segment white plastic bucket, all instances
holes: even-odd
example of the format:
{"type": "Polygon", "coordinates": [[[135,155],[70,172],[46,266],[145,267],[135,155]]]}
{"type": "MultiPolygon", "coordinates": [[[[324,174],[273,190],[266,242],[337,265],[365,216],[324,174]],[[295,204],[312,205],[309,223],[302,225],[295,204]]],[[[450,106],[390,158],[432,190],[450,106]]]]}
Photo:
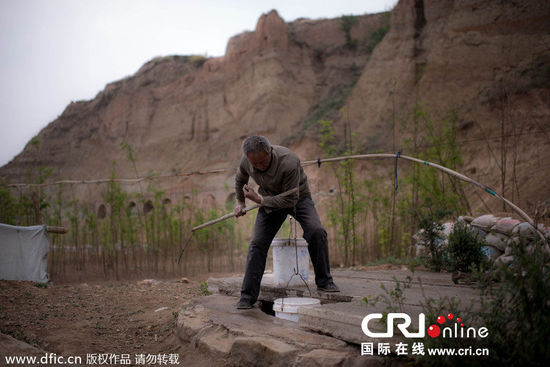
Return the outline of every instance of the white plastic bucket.
{"type": "Polygon", "coordinates": [[[290,321],[297,322],[299,321],[298,308],[300,307],[307,306],[314,307],[320,305],[320,300],[318,299],[302,297],[292,297],[290,298],[279,298],[274,301],[273,309],[277,318],[285,319],[290,321]]]}
{"type": "Polygon", "coordinates": [[[282,238],[275,238],[272,243],[273,253],[273,267],[274,285],[280,287],[305,285],[299,275],[294,275],[294,270],[298,264],[298,271],[306,282],[308,281],[309,267],[309,255],[306,241],[302,238],[296,239],[296,249],[294,239],[282,238]],[[296,254],[298,260],[296,262],[296,254]]]}

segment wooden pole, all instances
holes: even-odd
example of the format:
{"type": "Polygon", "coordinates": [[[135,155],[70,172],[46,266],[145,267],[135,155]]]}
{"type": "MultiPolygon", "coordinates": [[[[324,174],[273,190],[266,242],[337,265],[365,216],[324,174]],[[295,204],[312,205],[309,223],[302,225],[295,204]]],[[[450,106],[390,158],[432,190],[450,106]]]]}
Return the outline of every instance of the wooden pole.
{"type": "MultiPolygon", "coordinates": [[[[216,219],[209,221],[193,228],[192,227],[192,232],[196,231],[197,230],[217,223],[235,216],[234,212],[225,215],[216,219]]],[[[246,213],[256,209],[261,206],[259,205],[261,204],[255,204],[246,208],[241,212],[246,213]]]]}
{"type": "MultiPolygon", "coordinates": [[[[235,216],[235,215],[234,211],[223,216],[218,218],[202,224],[193,228],[192,227],[192,232],[196,231],[197,230],[217,223],[235,216]]],[[[260,207],[260,204],[254,204],[254,205],[247,207],[242,211],[245,213],[254,210],[260,207]]],[[[280,196],[287,196],[297,191],[298,189],[299,188],[294,188],[292,189],[287,191],[280,194],[280,196]]]]}

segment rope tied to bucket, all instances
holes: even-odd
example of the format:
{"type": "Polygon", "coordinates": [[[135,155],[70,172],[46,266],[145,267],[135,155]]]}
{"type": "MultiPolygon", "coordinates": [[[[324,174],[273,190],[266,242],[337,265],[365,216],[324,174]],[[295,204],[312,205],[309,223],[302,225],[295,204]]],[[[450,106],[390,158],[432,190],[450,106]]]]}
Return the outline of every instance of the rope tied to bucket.
{"type": "MultiPolygon", "coordinates": [[[[293,216],[289,217],[289,228],[288,243],[291,243],[291,232],[294,232],[293,237],[295,252],[295,265],[296,265],[293,269],[293,273],[289,279],[285,287],[285,291],[281,298],[281,306],[283,307],[286,294],[286,289],[288,289],[290,283],[295,276],[299,276],[302,281],[305,285],[308,290],[310,298],[312,295],[311,290],[307,282],[304,278],[302,274],[300,273],[298,256],[297,235],[296,205],[293,206],[293,213],[294,221],[293,223],[292,217],[293,216]],[[294,223],[294,227],[294,231],[292,231],[292,224],[294,223]]],[[[297,193],[298,197],[296,203],[297,203],[300,197],[299,194],[299,189],[301,177],[301,165],[299,164],[297,168],[298,176],[297,188],[297,193]]]]}
{"type": "MultiPolygon", "coordinates": [[[[312,295],[311,289],[301,273],[299,267],[297,239],[297,227],[295,215],[293,220],[292,215],[289,219],[289,232],[288,243],[294,242],[295,256],[295,265],[296,265],[293,269],[293,273],[290,277],[285,287],[285,291],[282,295],[281,300],[281,306],[285,305],[284,304],[284,300],[286,296],[286,291],[289,287],[290,283],[295,276],[299,277],[306,287],[309,293],[309,297],[313,296],[312,295]],[[295,232],[293,237],[291,240],[291,232],[295,232]],[[292,226],[294,223],[294,231],[292,231],[292,226]]],[[[294,207],[294,209],[294,215],[296,212],[294,207]]]]}

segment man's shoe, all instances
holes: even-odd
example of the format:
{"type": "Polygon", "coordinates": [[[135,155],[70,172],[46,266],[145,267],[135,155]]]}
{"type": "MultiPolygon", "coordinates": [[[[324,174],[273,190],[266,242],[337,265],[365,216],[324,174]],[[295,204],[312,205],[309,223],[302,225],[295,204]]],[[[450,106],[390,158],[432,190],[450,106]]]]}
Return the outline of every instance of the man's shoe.
{"type": "Polygon", "coordinates": [[[241,299],[236,305],[236,308],[239,309],[251,309],[253,306],[251,302],[245,299],[241,299]]]}
{"type": "Polygon", "coordinates": [[[318,291],[325,292],[340,292],[339,288],[333,283],[330,283],[325,286],[321,287],[318,286],[317,289],[318,291]]]}

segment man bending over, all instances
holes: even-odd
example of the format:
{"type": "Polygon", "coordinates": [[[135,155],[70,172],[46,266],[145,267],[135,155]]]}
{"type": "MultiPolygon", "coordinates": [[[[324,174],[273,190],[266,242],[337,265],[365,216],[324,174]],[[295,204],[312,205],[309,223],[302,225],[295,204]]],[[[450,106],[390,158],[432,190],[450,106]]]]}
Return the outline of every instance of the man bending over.
{"type": "Polygon", "coordinates": [[[308,244],[308,249],[314,269],[317,291],[338,292],[338,288],[334,283],[330,271],[327,234],[323,228],[311,197],[306,175],[296,154],[282,146],[272,146],[264,136],[249,136],[243,142],[242,147],[243,155],[235,177],[235,187],[237,202],[234,210],[236,217],[244,215],[245,198],[260,204],[255,224],[253,238],[249,246],[246,268],[242,286],[240,300],[237,304],[237,309],[250,309],[257,300],[268,252],[271,242],[288,215],[292,215],[300,224],[304,232],[303,236],[308,244]],[[259,186],[259,194],[248,186],[250,176],[259,186]]]}

